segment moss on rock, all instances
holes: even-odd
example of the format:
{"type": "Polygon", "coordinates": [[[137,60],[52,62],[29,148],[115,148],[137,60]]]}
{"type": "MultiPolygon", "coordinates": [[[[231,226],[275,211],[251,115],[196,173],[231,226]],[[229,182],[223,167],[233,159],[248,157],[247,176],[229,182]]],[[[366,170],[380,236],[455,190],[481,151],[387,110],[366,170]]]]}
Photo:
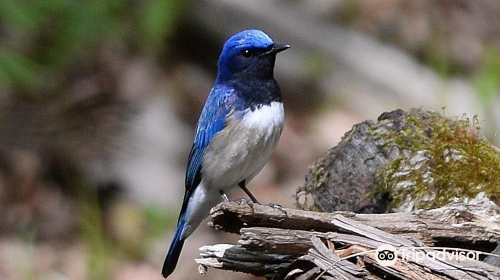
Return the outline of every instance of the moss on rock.
{"type": "Polygon", "coordinates": [[[318,209],[322,211],[351,211],[359,213],[381,213],[389,211],[408,211],[418,208],[430,208],[442,206],[456,199],[474,198],[481,192],[494,202],[500,204],[500,150],[482,138],[476,117],[469,119],[464,117],[453,119],[443,117],[439,113],[417,109],[406,111],[400,109],[381,114],[377,121],[368,120],[354,125],[352,129],[346,133],[339,144],[327,151],[323,157],[309,167],[304,186],[298,189],[296,196],[298,206],[307,209],[318,209]]]}
{"type": "Polygon", "coordinates": [[[319,211],[318,207],[313,203],[313,199],[310,194],[316,189],[320,187],[327,182],[328,176],[329,173],[325,170],[323,165],[317,162],[309,166],[309,171],[314,175],[314,180],[309,181],[310,183],[298,188],[295,195],[296,203],[296,207],[303,210],[315,211],[319,211]]]}
{"type": "Polygon", "coordinates": [[[398,159],[392,161],[378,172],[374,193],[380,192],[389,194],[392,199],[392,206],[397,211],[419,208],[432,208],[442,206],[457,198],[474,198],[478,193],[483,192],[496,203],[500,203],[500,155],[497,148],[493,146],[483,138],[479,132],[477,118],[469,119],[464,117],[454,120],[446,118],[435,112],[430,112],[414,109],[407,114],[403,120],[404,124],[400,131],[390,130],[386,131],[382,137],[392,139],[392,141],[387,141],[388,145],[396,145],[403,151],[398,159]]]}

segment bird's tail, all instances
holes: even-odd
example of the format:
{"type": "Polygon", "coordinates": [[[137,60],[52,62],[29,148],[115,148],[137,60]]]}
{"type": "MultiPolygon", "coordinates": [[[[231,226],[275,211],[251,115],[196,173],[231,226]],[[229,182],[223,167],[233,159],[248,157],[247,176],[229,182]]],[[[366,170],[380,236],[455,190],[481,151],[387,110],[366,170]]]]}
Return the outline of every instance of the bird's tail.
{"type": "Polygon", "coordinates": [[[185,239],[181,237],[182,232],[184,228],[185,222],[185,215],[182,215],[178,223],[177,228],[172,241],[170,247],[163,265],[162,272],[162,277],[166,278],[173,272],[177,264],[185,239]]]}

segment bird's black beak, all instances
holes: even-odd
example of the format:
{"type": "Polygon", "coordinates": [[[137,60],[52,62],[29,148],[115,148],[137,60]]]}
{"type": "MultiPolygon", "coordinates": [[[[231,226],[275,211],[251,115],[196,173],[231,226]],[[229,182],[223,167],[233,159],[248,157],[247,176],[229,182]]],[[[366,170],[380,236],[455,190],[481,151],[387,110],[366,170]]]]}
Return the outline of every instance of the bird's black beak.
{"type": "Polygon", "coordinates": [[[274,45],[270,50],[263,54],[275,54],[283,51],[291,47],[287,44],[274,44],[274,45]]]}

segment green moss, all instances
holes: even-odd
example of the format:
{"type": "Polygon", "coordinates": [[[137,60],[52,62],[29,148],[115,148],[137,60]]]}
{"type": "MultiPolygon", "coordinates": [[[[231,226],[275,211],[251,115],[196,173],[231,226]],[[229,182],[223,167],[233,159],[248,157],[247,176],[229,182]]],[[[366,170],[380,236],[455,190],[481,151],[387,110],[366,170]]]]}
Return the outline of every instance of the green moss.
{"type": "Polygon", "coordinates": [[[386,131],[388,138],[403,151],[401,157],[386,165],[377,175],[377,183],[373,191],[387,193],[393,198],[393,207],[431,208],[442,206],[448,203],[454,198],[475,197],[478,193],[483,192],[492,200],[498,204],[500,200],[500,156],[493,146],[479,136],[479,129],[476,117],[471,120],[464,118],[453,120],[445,118],[434,112],[425,112],[421,114],[409,114],[405,119],[401,131],[386,131]]]}
{"type": "Polygon", "coordinates": [[[328,172],[326,172],[324,168],[325,164],[324,162],[317,162],[309,167],[309,173],[313,174],[314,179],[310,181],[314,183],[312,184],[305,185],[298,188],[295,195],[296,203],[297,208],[305,210],[314,211],[319,211],[319,209],[314,203],[310,204],[310,201],[314,201],[313,199],[309,199],[313,191],[327,183],[328,179],[328,172]]]}

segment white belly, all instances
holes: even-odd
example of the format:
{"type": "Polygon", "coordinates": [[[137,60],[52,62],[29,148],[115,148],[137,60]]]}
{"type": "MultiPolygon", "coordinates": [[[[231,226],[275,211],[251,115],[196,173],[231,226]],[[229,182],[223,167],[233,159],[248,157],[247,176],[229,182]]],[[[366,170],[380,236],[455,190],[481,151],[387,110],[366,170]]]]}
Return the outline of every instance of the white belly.
{"type": "Polygon", "coordinates": [[[240,182],[244,180],[249,181],[256,176],[268,161],[278,142],[284,123],[284,113],[282,103],[274,102],[270,105],[264,106],[252,112],[247,112],[241,121],[237,122],[234,118],[229,120],[224,130],[218,133],[212,140],[203,157],[202,172],[202,179],[191,197],[187,211],[187,219],[185,228],[182,234],[183,239],[189,236],[207,215],[211,208],[222,200],[220,193],[221,189],[226,194],[240,182]]]}
{"type": "Polygon", "coordinates": [[[227,193],[240,182],[244,180],[249,181],[259,173],[269,159],[277,144],[282,131],[284,120],[284,114],[282,102],[274,102],[253,111],[248,110],[239,122],[233,117],[229,119],[227,124],[224,130],[220,132],[213,138],[209,147],[206,151],[203,159],[202,172],[202,179],[208,189],[217,191],[221,190],[227,193]]]}

